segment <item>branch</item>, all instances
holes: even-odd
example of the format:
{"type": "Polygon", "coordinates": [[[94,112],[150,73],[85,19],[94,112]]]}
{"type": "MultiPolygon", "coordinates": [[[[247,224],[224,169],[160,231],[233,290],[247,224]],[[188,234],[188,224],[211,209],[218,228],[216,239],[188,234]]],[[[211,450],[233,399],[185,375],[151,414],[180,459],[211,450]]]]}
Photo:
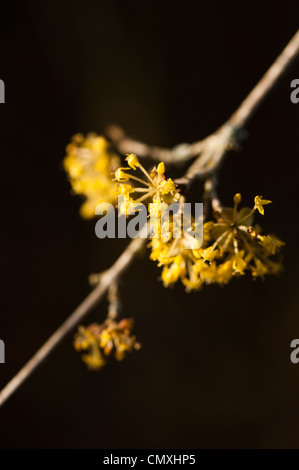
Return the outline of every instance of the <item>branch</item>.
{"type": "Polygon", "coordinates": [[[147,226],[143,226],[139,238],[134,239],[127,247],[113,265],[106,271],[102,274],[99,283],[59,328],[52,335],[25,365],[3,389],[0,393],[0,408],[5,402],[11,396],[54,349],[67,334],[81,322],[88,313],[102,300],[108,289],[123,273],[131,263],[134,257],[139,251],[145,243],[147,239],[147,226]]]}
{"type": "Polygon", "coordinates": [[[208,177],[218,171],[221,164],[228,150],[237,147],[237,136],[269,93],[277,83],[280,78],[285,74],[289,67],[295,60],[299,53],[299,29],[272,65],[249,94],[224,125],[214,134],[204,140],[205,144],[201,153],[195,161],[189,168],[186,174],[183,178],[177,180],[177,184],[189,185],[195,180],[201,178],[208,177]]]}
{"type": "Polygon", "coordinates": [[[216,188],[218,181],[216,175],[212,176],[214,177],[209,178],[206,180],[204,190],[205,188],[204,198],[210,200],[211,206],[214,212],[221,212],[222,206],[220,200],[219,200],[217,195],[216,188]]]}
{"type": "Polygon", "coordinates": [[[288,69],[294,62],[299,52],[299,29],[275,61],[242,103],[238,109],[233,113],[228,122],[231,126],[239,128],[244,127],[262,102],[277,83],[280,78],[285,74],[288,69]]]}
{"type": "Polygon", "coordinates": [[[284,75],[299,53],[299,30],[290,41],[272,65],[245,99],[224,125],[217,131],[208,137],[192,144],[181,144],[171,149],[153,147],[127,137],[122,129],[116,126],[111,126],[107,128],[107,135],[116,146],[121,153],[135,153],[139,156],[152,158],[154,160],[162,161],[170,163],[176,163],[180,161],[185,161],[196,156],[199,156],[190,167],[185,176],[176,180],[176,183],[182,185],[190,185],[194,180],[211,176],[218,170],[221,163],[228,150],[238,147],[237,142],[240,131],[247,123],[257,109],[282,76],[284,75]]]}
{"type": "Polygon", "coordinates": [[[131,138],[127,136],[123,129],[119,126],[111,125],[106,127],[105,131],[107,136],[113,143],[121,154],[133,153],[142,158],[149,158],[155,161],[159,162],[163,161],[165,163],[172,164],[181,161],[185,161],[198,155],[204,147],[206,139],[190,144],[179,144],[172,149],[157,147],[159,146],[152,146],[131,138]]]}
{"type": "Polygon", "coordinates": [[[118,284],[114,279],[108,289],[108,303],[109,301],[108,313],[107,318],[114,320],[118,317],[120,309],[120,302],[119,295],[118,284]]]}
{"type": "MultiPolygon", "coordinates": [[[[123,153],[136,153],[140,156],[149,157],[160,161],[173,162],[181,160],[186,160],[200,154],[200,155],[191,166],[183,178],[176,180],[177,183],[189,185],[193,180],[203,177],[207,179],[206,188],[216,209],[219,203],[215,190],[216,174],[227,150],[235,146],[236,132],[244,126],[265,97],[292,63],[299,52],[299,30],[268,71],[262,78],[237,110],[225,124],[215,133],[203,140],[190,144],[182,144],[171,150],[157,147],[151,147],[128,138],[121,134],[119,128],[111,127],[108,131],[112,140],[123,153]]],[[[134,257],[146,241],[147,226],[144,226],[138,238],[132,241],[112,266],[100,276],[99,283],[79,306],[43,345],[27,363],[0,392],[0,407],[4,404],[11,396],[55,348],[66,335],[81,322],[90,311],[94,307],[101,301],[111,284],[118,280],[131,263],[134,257]]]]}
{"type": "Polygon", "coordinates": [[[221,163],[228,150],[232,149],[237,147],[236,139],[235,135],[236,131],[229,123],[223,125],[220,129],[206,139],[204,148],[196,160],[189,168],[184,176],[175,180],[176,183],[181,186],[189,186],[196,180],[213,176],[219,169],[221,163]]]}

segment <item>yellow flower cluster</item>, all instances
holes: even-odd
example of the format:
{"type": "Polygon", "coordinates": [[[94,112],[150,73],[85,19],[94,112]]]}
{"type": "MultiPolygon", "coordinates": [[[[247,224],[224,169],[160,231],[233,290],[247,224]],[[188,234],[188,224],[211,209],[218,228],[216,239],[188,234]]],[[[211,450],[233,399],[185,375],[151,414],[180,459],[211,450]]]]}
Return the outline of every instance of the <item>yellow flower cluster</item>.
{"type": "Polygon", "coordinates": [[[254,278],[259,277],[264,278],[265,275],[278,273],[282,264],[272,258],[284,243],[274,236],[263,236],[258,233],[258,228],[252,226],[254,212],[257,210],[264,215],[264,206],[272,201],[265,200],[260,196],[256,196],[254,200],[254,207],[250,209],[245,207],[238,211],[238,207],[241,200],[241,195],[237,193],[234,197],[234,208],[224,208],[215,215],[216,221],[205,222],[203,229],[203,243],[201,248],[186,249],[183,232],[181,238],[174,238],[170,235],[168,242],[161,239],[154,239],[150,241],[151,253],[150,258],[157,261],[162,268],[162,279],[164,286],[168,287],[179,280],[185,285],[187,291],[200,289],[203,284],[211,284],[216,283],[222,285],[227,283],[235,276],[243,275],[247,269],[254,278]]]}
{"type": "Polygon", "coordinates": [[[115,203],[116,191],[116,184],[112,179],[112,172],[119,166],[120,162],[119,157],[109,150],[109,143],[104,137],[93,134],[89,134],[85,137],[81,134],[77,134],[72,138],[72,142],[67,146],[66,150],[67,154],[64,160],[64,167],[69,176],[73,191],[84,196],[86,200],[81,207],[80,212],[84,218],[91,218],[95,216],[95,209],[97,205],[104,202],[111,203],[115,203]]]}
{"type": "Polygon", "coordinates": [[[164,174],[165,172],[165,164],[162,162],[149,173],[145,169],[134,154],[130,154],[125,158],[129,166],[127,167],[121,167],[116,170],[114,175],[117,182],[117,196],[123,196],[123,201],[119,207],[119,211],[121,214],[130,215],[138,203],[150,199],[154,203],[163,203],[170,204],[178,201],[180,196],[176,189],[176,185],[170,177],[167,181],[164,174]],[[135,171],[137,168],[142,172],[146,179],[142,179],[127,171],[131,170],[135,171]],[[140,194],[140,196],[133,198],[132,195],[133,195],[140,194]],[[143,186],[137,186],[137,184],[141,184],[143,186]],[[129,183],[134,183],[134,186],[129,183]]]}
{"type": "Polygon", "coordinates": [[[98,370],[106,364],[106,357],[110,356],[113,352],[114,357],[120,361],[124,359],[127,352],[140,349],[141,345],[136,341],[136,337],[131,334],[133,326],[133,319],[123,319],[118,322],[108,318],[101,324],[94,323],[86,327],[80,326],[74,340],[74,346],[77,351],[83,351],[87,352],[81,357],[89,369],[98,370]]]}

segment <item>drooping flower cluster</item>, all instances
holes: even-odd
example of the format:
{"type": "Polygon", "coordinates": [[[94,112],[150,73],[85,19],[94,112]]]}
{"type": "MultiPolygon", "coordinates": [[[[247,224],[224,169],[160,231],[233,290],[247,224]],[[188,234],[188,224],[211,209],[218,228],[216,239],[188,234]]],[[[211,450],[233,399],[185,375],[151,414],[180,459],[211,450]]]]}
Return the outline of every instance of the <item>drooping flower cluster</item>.
{"type": "Polygon", "coordinates": [[[114,175],[115,179],[118,183],[117,188],[117,196],[123,196],[121,205],[119,208],[120,214],[130,215],[138,203],[145,201],[150,201],[161,204],[161,203],[170,204],[178,201],[180,196],[176,188],[175,184],[171,178],[166,179],[164,174],[165,172],[165,166],[162,161],[158,166],[153,168],[150,173],[147,172],[134,154],[128,154],[126,160],[129,166],[127,167],[121,167],[116,170],[114,175]],[[146,179],[142,179],[127,171],[131,170],[135,171],[137,168],[144,174],[146,179]],[[143,185],[137,187],[137,183],[143,185]],[[131,183],[135,183],[134,187],[131,183]],[[136,197],[137,194],[141,196],[136,197]]]}
{"type": "Polygon", "coordinates": [[[109,318],[108,318],[101,324],[94,323],[86,327],[80,326],[74,340],[74,346],[76,350],[80,352],[83,351],[85,352],[82,357],[83,360],[90,369],[97,370],[101,369],[106,363],[106,357],[113,355],[119,361],[123,360],[128,352],[140,349],[141,345],[136,341],[136,337],[131,334],[133,326],[133,319],[123,319],[118,322],[109,318]]]}
{"type": "Polygon", "coordinates": [[[67,154],[64,160],[64,167],[68,174],[73,191],[84,196],[86,200],[81,207],[80,212],[84,218],[91,218],[95,216],[95,209],[98,204],[103,203],[114,203],[116,195],[116,184],[112,179],[112,172],[120,165],[120,160],[118,156],[110,151],[108,142],[104,137],[93,134],[88,134],[86,138],[81,134],[77,134],[72,138],[72,142],[67,146],[66,150],[67,154]]]}
{"type": "Polygon", "coordinates": [[[272,201],[265,200],[260,196],[256,196],[254,200],[254,207],[250,209],[245,207],[238,211],[238,207],[241,201],[241,194],[236,194],[234,198],[234,208],[224,208],[215,215],[216,221],[206,222],[203,227],[203,243],[201,248],[186,249],[183,232],[181,238],[174,238],[170,236],[168,242],[158,238],[151,240],[150,245],[152,251],[150,257],[162,266],[162,279],[164,286],[168,287],[179,280],[185,285],[187,291],[200,289],[203,284],[211,284],[216,283],[222,285],[227,283],[235,276],[243,275],[246,270],[251,272],[252,276],[264,278],[265,275],[278,273],[282,263],[272,258],[284,243],[277,238],[273,236],[259,234],[258,228],[252,226],[254,212],[257,210],[264,215],[264,206],[272,201]]]}

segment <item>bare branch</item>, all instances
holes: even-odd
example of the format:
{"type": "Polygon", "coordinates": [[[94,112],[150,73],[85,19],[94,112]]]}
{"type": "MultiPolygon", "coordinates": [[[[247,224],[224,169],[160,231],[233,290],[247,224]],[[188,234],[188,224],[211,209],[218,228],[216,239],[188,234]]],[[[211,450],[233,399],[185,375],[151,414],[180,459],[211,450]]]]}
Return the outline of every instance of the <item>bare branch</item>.
{"type": "Polygon", "coordinates": [[[175,163],[181,161],[185,161],[198,155],[198,157],[188,170],[185,176],[176,180],[177,183],[183,185],[189,185],[196,179],[208,177],[217,171],[224,157],[229,149],[237,147],[238,133],[247,123],[258,107],[296,59],[299,53],[299,30],[293,37],[272,65],[238,108],[221,128],[210,136],[200,141],[190,144],[181,144],[171,149],[152,147],[145,144],[126,137],[123,130],[115,126],[108,127],[108,135],[116,145],[121,153],[135,153],[139,156],[148,157],[153,159],[170,163],[175,163]]]}
{"type": "Polygon", "coordinates": [[[211,201],[211,205],[214,212],[221,212],[222,206],[217,194],[216,188],[218,181],[216,175],[214,175],[214,176],[206,180],[205,185],[205,195],[203,195],[211,201]]]}
{"type": "Polygon", "coordinates": [[[205,140],[196,142],[192,144],[180,144],[171,149],[152,146],[146,144],[128,137],[120,126],[110,125],[105,130],[107,135],[117,148],[120,153],[123,154],[133,153],[142,158],[150,158],[155,161],[160,162],[162,161],[166,163],[171,164],[190,159],[198,155],[204,147],[205,143],[205,140]]]}
{"type": "Polygon", "coordinates": [[[239,108],[235,111],[228,121],[231,126],[239,128],[244,127],[265,98],[292,64],[299,54],[299,29],[290,41],[275,61],[242,103],[239,108]]]}
{"type": "Polygon", "coordinates": [[[54,333],[24,366],[2,390],[0,393],[0,406],[2,406],[6,401],[22,384],[55,348],[65,336],[73,330],[98,303],[102,300],[110,285],[118,279],[128,267],[131,263],[134,257],[139,251],[145,243],[147,239],[147,226],[144,226],[140,233],[140,237],[135,239],[130,243],[117,260],[109,269],[102,274],[98,284],[85,299],[67,319],[54,333]]]}
{"type": "Polygon", "coordinates": [[[120,303],[118,287],[118,283],[114,280],[109,287],[108,292],[108,300],[109,302],[108,313],[107,317],[112,320],[114,320],[118,317],[120,308],[120,303]]]}

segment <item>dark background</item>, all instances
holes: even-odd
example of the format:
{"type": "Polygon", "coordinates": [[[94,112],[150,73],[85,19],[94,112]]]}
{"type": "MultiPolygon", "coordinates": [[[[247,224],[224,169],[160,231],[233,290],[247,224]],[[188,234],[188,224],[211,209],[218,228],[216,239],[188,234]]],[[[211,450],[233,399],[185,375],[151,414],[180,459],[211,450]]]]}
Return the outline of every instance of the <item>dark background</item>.
{"type": "MultiPolygon", "coordinates": [[[[225,121],[259,79],[298,28],[299,8],[287,2],[232,3],[209,1],[170,3],[130,1],[53,1],[10,2],[1,17],[0,77],[6,83],[6,103],[0,107],[1,205],[1,277],[0,336],[6,343],[6,365],[0,365],[0,387],[4,385],[31,356],[89,292],[88,274],[106,269],[122,251],[126,242],[119,240],[98,240],[94,233],[94,221],[82,221],[78,214],[81,199],[72,197],[62,167],[65,146],[75,132],[102,131],[108,122],[119,123],[132,135],[149,143],[172,147],[181,142],[191,142],[207,136],[225,121]]],[[[132,448],[299,447],[299,366],[290,362],[290,340],[299,337],[298,304],[298,195],[297,182],[299,105],[290,102],[290,81],[299,77],[298,62],[263,104],[248,126],[249,135],[240,153],[229,155],[221,171],[219,193],[223,202],[229,206],[235,193],[242,192],[244,202],[251,205],[254,195],[259,194],[274,201],[258,219],[266,231],[273,232],[288,243],[285,250],[285,272],[278,278],[254,282],[247,276],[222,288],[210,286],[197,293],[185,294],[181,286],[165,290],[157,280],[159,269],[147,258],[137,260],[125,276],[121,287],[125,316],[136,317],[135,330],[144,347],[121,363],[113,361],[99,373],[87,372],[69,337],[0,411],[1,435],[0,440],[2,448],[132,448]]],[[[103,302],[84,323],[105,318],[106,306],[103,302]]]]}

